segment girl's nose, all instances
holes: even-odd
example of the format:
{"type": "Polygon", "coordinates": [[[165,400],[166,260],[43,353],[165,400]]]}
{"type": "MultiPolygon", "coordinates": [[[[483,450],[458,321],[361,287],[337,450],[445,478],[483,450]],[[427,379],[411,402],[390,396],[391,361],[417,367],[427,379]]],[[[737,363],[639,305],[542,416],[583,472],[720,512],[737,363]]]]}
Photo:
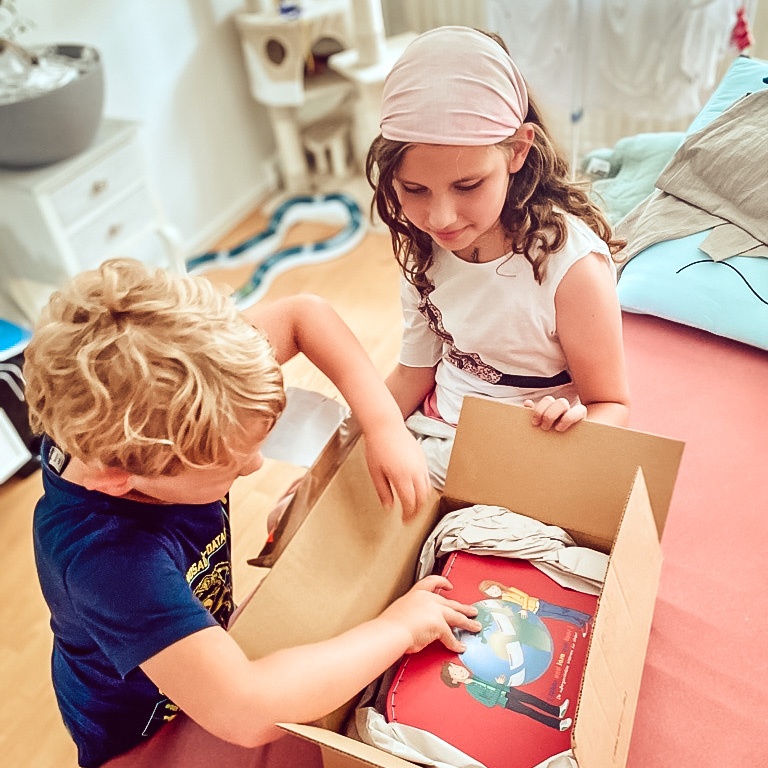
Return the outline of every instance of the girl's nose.
{"type": "Polygon", "coordinates": [[[434,196],[431,201],[428,218],[430,227],[433,231],[439,231],[448,229],[457,219],[457,215],[456,208],[450,195],[443,195],[441,196],[434,196]]]}

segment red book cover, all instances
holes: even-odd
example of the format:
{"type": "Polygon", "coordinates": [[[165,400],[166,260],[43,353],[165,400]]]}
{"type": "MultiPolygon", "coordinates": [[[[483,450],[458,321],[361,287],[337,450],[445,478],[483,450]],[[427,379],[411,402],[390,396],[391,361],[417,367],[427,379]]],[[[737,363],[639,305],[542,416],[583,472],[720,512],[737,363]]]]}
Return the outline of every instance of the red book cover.
{"type": "Polygon", "coordinates": [[[453,653],[437,642],[418,653],[404,657],[387,695],[386,719],[428,731],[490,768],[533,768],[547,758],[570,749],[571,730],[587,652],[597,597],[562,587],[527,561],[459,552],[450,555],[443,572],[455,587],[448,595],[453,599],[476,605],[483,629],[477,634],[459,633],[467,649],[461,654],[453,653]]]}

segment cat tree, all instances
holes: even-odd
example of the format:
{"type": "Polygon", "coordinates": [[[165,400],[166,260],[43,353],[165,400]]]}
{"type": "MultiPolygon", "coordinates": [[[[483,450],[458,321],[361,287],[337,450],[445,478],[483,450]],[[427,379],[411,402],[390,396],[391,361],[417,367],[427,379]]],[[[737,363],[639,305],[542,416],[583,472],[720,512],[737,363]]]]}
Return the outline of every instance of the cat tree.
{"type": "Polygon", "coordinates": [[[380,0],[305,0],[292,6],[267,0],[252,0],[245,11],[234,17],[240,36],[253,98],[267,107],[276,142],[284,190],[291,192],[306,191],[313,186],[307,155],[312,156],[315,174],[344,177],[349,169],[350,143],[352,160],[357,172],[362,171],[368,146],[378,132],[378,114],[384,78],[406,45],[415,35],[410,33],[386,39],[380,0]]]}

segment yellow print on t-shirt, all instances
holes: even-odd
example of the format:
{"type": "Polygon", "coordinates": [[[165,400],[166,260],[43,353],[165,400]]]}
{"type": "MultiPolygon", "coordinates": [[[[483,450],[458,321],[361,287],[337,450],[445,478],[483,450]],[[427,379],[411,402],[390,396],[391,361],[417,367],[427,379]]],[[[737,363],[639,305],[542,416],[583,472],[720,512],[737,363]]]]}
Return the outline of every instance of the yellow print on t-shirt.
{"type": "Polygon", "coordinates": [[[200,553],[200,558],[190,566],[186,573],[186,581],[190,584],[197,575],[208,569],[210,557],[223,546],[226,544],[226,532],[222,530],[200,553]]]}

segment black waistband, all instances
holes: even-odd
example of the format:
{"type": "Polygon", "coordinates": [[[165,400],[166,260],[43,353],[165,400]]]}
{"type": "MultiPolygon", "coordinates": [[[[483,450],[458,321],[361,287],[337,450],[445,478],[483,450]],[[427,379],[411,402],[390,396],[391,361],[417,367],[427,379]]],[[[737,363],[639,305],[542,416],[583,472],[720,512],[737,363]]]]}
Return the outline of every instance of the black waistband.
{"type": "Polygon", "coordinates": [[[511,374],[501,374],[499,379],[493,384],[527,389],[546,388],[560,386],[570,383],[572,380],[570,374],[564,370],[554,376],[549,377],[535,376],[530,376],[511,374]]]}

